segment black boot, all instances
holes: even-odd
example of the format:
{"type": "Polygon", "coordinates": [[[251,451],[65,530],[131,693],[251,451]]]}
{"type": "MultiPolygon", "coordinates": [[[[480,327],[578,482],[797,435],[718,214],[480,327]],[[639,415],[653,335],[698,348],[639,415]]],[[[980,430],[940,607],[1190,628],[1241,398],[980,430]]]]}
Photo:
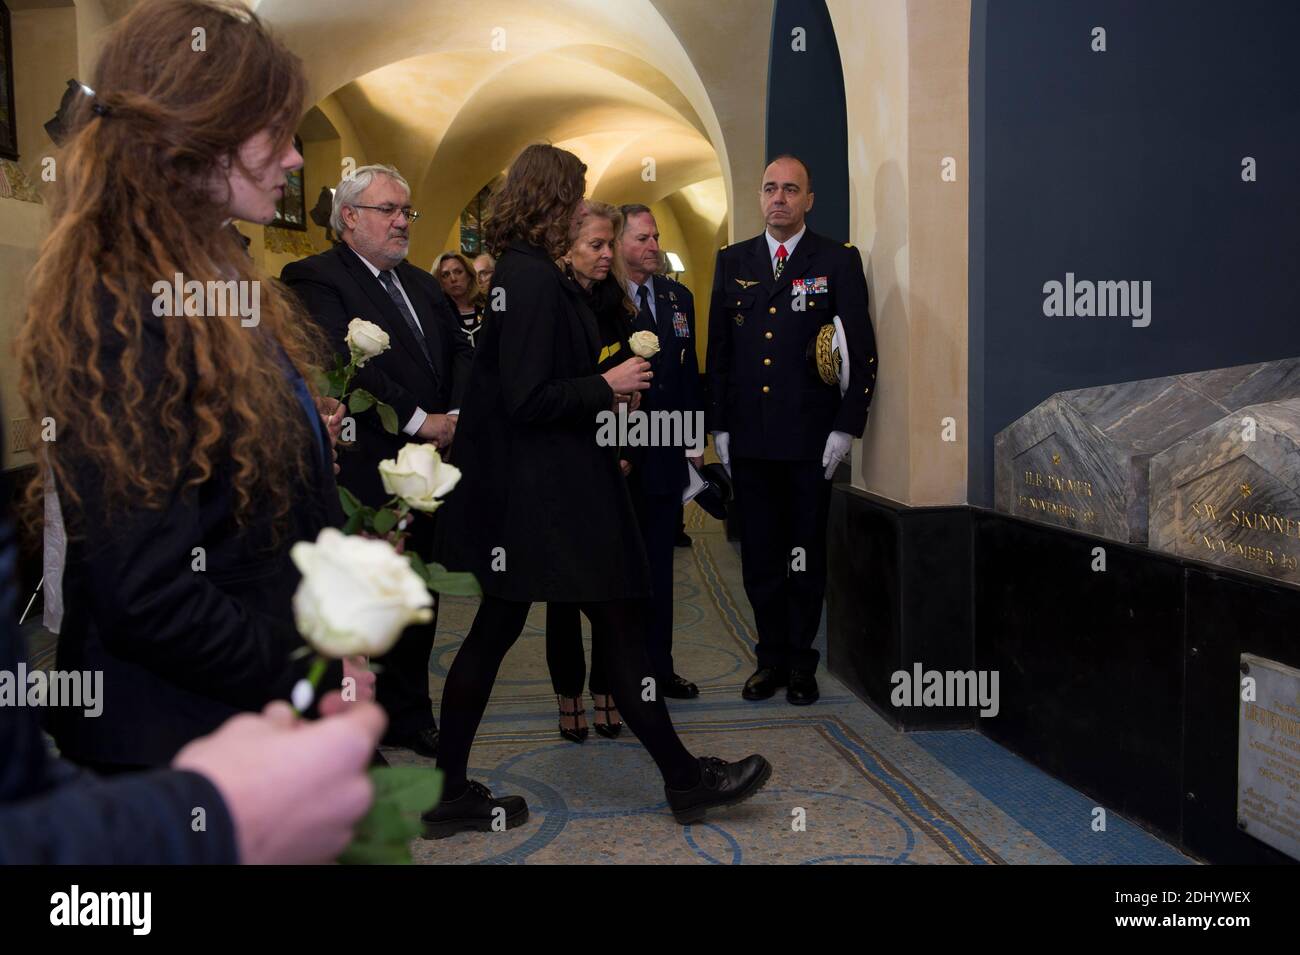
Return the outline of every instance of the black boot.
{"type": "Polygon", "coordinates": [[[759,755],[752,755],[736,763],[729,763],[716,757],[701,757],[699,761],[701,778],[695,786],[687,789],[674,789],[666,786],[665,791],[675,819],[683,825],[702,821],[708,809],[737,804],[754,795],[770,778],[772,767],[765,758],[759,755]]]}
{"type": "Polygon", "coordinates": [[[494,797],[482,783],[471,780],[463,794],[452,800],[443,800],[438,806],[421,815],[424,826],[423,839],[440,839],[464,831],[492,831],[515,828],[528,820],[528,810],[525,800],[519,796],[494,797]]]}

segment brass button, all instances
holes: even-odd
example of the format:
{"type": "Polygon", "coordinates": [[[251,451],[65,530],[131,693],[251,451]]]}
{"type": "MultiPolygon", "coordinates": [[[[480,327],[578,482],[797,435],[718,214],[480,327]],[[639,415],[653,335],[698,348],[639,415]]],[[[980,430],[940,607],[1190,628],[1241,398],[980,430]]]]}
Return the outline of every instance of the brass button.
{"type": "Polygon", "coordinates": [[[737,305],[735,306],[740,306],[742,305],[742,301],[738,299],[735,304],[737,305]]]}
{"type": "Polygon", "coordinates": [[[872,356],[868,358],[868,363],[874,363],[876,357],[872,356]]]}
{"type": "Polygon", "coordinates": [[[772,363],[772,359],[770,358],[765,358],[763,362],[764,366],[770,366],[772,363]]]}
{"type": "Polygon", "coordinates": [[[766,385],[765,385],[763,386],[762,387],[762,391],[765,395],[766,394],[770,392],[770,387],[766,385]]]}
{"type": "Polygon", "coordinates": [[[864,393],[869,393],[870,389],[868,385],[865,390],[864,393]]]}
{"type": "Polygon", "coordinates": [[[776,314],[777,310],[775,306],[769,308],[769,314],[776,314]]]}
{"type": "Polygon", "coordinates": [[[773,338],[773,334],[770,330],[765,333],[765,338],[769,340],[773,338]]]}

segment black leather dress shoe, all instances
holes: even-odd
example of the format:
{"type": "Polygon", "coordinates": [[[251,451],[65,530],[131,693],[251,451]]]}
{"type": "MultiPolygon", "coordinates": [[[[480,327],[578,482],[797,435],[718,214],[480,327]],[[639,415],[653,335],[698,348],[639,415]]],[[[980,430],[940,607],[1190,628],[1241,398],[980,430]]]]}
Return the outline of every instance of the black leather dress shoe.
{"type": "Polygon", "coordinates": [[[789,681],[789,677],[787,672],[770,667],[761,667],[745,683],[742,695],[744,699],[753,701],[767,699],[773,696],[778,688],[786,686],[789,681]]]}
{"type": "Polygon", "coordinates": [[[439,732],[436,727],[427,727],[410,734],[385,737],[383,745],[410,749],[422,756],[435,760],[438,752],[439,732]]]}
{"type": "Polygon", "coordinates": [[[683,699],[692,699],[699,696],[699,690],[697,685],[674,673],[663,689],[664,698],[683,699]]]}
{"type": "Polygon", "coordinates": [[[791,671],[786,696],[788,702],[794,705],[809,705],[816,702],[819,698],[819,690],[814,671],[796,669],[791,671]]]}
{"type": "Polygon", "coordinates": [[[471,779],[465,792],[453,800],[444,800],[435,808],[422,814],[423,839],[440,839],[465,831],[493,831],[515,828],[528,820],[528,810],[525,800],[519,796],[509,796],[494,798],[485,785],[471,779]]]}
{"type": "Polygon", "coordinates": [[[715,757],[699,757],[701,779],[695,787],[680,790],[664,787],[675,820],[684,825],[704,820],[707,810],[737,804],[754,795],[770,778],[772,767],[761,755],[751,755],[736,763],[730,763],[715,757]]]}

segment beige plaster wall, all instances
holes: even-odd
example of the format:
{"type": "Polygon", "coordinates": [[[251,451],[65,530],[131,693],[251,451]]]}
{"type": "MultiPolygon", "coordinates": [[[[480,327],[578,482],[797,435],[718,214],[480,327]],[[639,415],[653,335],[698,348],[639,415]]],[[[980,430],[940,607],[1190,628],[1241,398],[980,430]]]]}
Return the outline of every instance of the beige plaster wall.
{"type": "Polygon", "coordinates": [[[852,238],[864,254],[881,371],[866,433],[853,452],[854,485],[904,503],[928,505],[966,501],[967,198],[965,180],[968,147],[967,80],[970,0],[828,0],[844,70],[848,116],[852,238]],[[940,180],[940,162],[945,155],[957,159],[958,182],[946,183],[940,180]],[[941,441],[942,418],[955,419],[957,442],[941,441]]]}

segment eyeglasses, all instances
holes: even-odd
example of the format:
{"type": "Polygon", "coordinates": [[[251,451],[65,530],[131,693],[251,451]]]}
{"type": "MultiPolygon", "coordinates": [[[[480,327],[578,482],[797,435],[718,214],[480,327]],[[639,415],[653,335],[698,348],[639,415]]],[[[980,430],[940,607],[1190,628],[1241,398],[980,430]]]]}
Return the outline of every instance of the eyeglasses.
{"type": "Polygon", "coordinates": [[[407,220],[413,222],[420,217],[420,213],[409,206],[405,206],[399,207],[393,204],[386,203],[381,205],[373,205],[351,204],[354,208],[363,209],[369,209],[378,211],[387,218],[392,218],[400,211],[407,220]]]}

